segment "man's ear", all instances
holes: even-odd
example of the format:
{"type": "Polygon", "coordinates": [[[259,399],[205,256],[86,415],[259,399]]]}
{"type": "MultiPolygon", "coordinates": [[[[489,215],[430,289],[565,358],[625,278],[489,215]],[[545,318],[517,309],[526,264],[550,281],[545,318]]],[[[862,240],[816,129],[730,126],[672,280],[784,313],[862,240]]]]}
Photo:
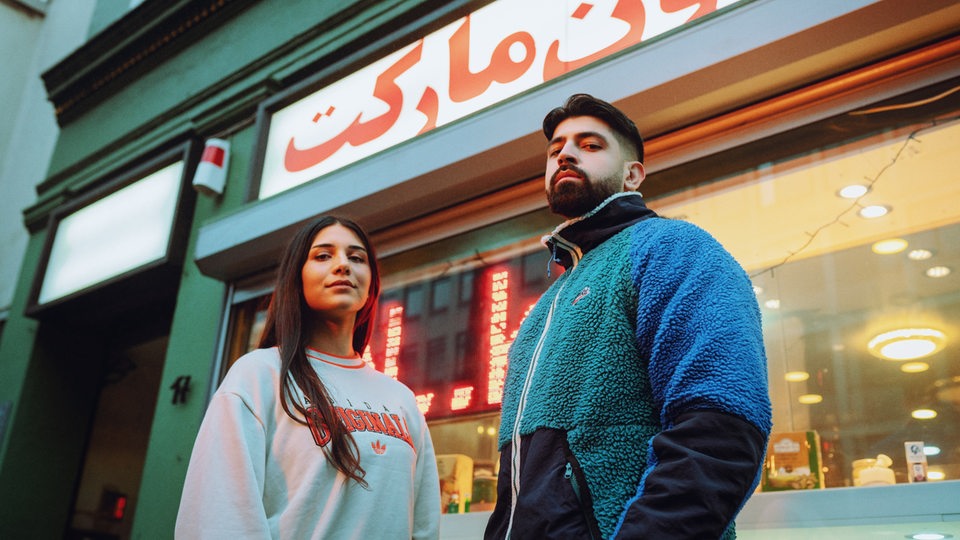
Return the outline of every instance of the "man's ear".
{"type": "Polygon", "coordinates": [[[637,191],[645,178],[645,170],[643,164],[638,161],[629,161],[624,164],[626,171],[623,186],[625,191],[637,191]]]}

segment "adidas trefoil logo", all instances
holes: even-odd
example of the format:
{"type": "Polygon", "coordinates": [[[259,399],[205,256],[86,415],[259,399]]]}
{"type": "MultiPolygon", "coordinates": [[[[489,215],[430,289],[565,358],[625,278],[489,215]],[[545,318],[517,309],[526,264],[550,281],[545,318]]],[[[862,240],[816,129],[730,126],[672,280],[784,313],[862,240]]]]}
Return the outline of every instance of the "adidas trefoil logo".
{"type": "Polygon", "coordinates": [[[589,286],[586,286],[575,298],[572,302],[572,305],[576,305],[579,301],[585,297],[590,294],[590,290],[589,286]]]}
{"type": "Polygon", "coordinates": [[[386,451],[386,446],[381,443],[379,439],[370,445],[377,455],[383,455],[386,451]]]}

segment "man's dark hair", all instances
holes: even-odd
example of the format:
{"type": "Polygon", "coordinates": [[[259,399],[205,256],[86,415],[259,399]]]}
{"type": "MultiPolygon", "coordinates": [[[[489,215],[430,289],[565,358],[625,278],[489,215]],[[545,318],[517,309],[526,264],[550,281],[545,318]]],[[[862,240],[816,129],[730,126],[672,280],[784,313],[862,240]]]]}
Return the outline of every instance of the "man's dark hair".
{"type": "Polygon", "coordinates": [[[562,121],[572,117],[586,116],[596,118],[604,122],[636,150],[637,160],[642,163],[644,159],[643,141],[636,124],[621,111],[609,103],[583,93],[570,96],[564,105],[551,110],[545,117],[543,121],[543,131],[548,141],[552,139],[556,128],[562,121]]]}

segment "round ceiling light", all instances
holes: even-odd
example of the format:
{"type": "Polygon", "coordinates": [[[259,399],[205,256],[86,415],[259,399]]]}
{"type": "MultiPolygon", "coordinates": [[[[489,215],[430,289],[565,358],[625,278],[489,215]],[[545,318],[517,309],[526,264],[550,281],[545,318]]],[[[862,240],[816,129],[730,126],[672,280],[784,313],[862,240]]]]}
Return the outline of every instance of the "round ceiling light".
{"type": "Polygon", "coordinates": [[[838,197],[849,199],[856,199],[863,196],[869,191],[869,187],[858,184],[851,184],[840,189],[837,193],[838,197]]]}
{"type": "Polygon", "coordinates": [[[861,217],[868,219],[872,219],[881,217],[889,213],[891,209],[887,206],[883,205],[873,205],[861,208],[859,212],[858,212],[861,217]]]}
{"type": "Polygon", "coordinates": [[[906,240],[899,238],[890,238],[892,239],[883,240],[876,242],[872,245],[872,251],[877,254],[883,255],[899,253],[907,248],[908,244],[906,240]]]}
{"type": "Polygon", "coordinates": [[[784,374],[784,379],[789,382],[802,382],[808,380],[810,377],[810,373],[803,371],[791,371],[784,374]]]}
{"type": "Polygon", "coordinates": [[[919,373],[927,371],[930,367],[928,363],[924,362],[914,361],[904,363],[900,366],[900,370],[905,373],[919,373]]]}
{"type": "Polygon", "coordinates": [[[944,266],[933,266],[925,271],[925,273],[928,277],[935,278],[940,278],[948,276],[952,271],[950,267],[944,266]]]}
{"type": "Polygon", "coordinates": [[[932,355],[942,349],[946,343],[946,337],[944,333],[938,330],[930,328],[904,328],[882,333],[870,340],[868,344],[868,350],[874,355],[882,359],[900,361],[917,359],[932,355]]]}

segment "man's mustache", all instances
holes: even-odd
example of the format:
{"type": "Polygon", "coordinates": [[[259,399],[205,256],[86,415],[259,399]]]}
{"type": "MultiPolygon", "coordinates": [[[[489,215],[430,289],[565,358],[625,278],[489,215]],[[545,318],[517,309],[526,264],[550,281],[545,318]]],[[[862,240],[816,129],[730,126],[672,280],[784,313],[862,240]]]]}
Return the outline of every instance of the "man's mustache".
{"type": "Polygon", "coordinates": [[[581,179],[587,180],[587,174],[581,169],[574,165],[563,165],[554,172],[551,177],[550,182],[550,186],[552,187],[556,184],[558,175],[564,172],[571,171],[577,174],[581,179]]]}

